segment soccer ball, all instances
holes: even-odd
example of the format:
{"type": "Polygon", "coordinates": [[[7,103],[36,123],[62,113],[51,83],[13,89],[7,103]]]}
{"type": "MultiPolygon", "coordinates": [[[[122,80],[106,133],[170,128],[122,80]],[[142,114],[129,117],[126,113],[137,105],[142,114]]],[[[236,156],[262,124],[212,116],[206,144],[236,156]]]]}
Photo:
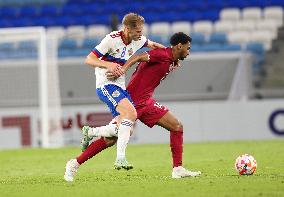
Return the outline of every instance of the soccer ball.
{"type": "Polygon", "coordinates": [[[257,167],[257,163],[253,156],[252,156],[248,154],[245,154],[238,157],[235,162],[235,168],[241,176],[242,175],[251,175],[256,171],[257,167]]]}

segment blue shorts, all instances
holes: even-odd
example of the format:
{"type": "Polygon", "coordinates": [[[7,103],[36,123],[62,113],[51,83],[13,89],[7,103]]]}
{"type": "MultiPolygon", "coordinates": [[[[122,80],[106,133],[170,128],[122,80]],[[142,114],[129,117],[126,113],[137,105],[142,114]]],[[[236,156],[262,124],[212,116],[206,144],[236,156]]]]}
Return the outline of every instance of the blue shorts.
{"type": "Polygon", "coordinates": [[[127,98],[133,105],[134,107],[134,104],[127,90],[125,90],[120,87],[116,85],[110,84],[109,84],[97,89],[96,90],[98,96],[100,100],[107,104],[114,118],[115,117],[119,115],[120,115],[119,112],[116,111],[116,107],[121,100],[125,98],[127,98]]]}

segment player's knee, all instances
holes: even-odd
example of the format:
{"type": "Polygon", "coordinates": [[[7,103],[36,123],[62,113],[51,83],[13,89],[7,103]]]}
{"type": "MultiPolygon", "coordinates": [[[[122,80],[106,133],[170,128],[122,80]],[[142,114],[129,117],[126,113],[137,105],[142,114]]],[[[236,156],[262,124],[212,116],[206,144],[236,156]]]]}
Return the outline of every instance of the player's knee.
{"type": "Polygon", "coordinates": [[[107,147],[110,147],[114,145],[115,143],[116,145],[117,137],[105,137],[104,139],[106,143],[107,147]]]}
{"type": "Polygon", "coordinates": [[[183,126],[181,122],[179,121],[177,121],[174,125],[174,126],[173,130],[179,132],[179,131],[183,131],[183,126]]]}
{"type": "Polygon", "coordinates": [[[135,109],[134,107],[134,109],[130,109],[125,115],[125,119],[126,118],[132,121],[136,121],[137,117],[137,113],[135,109]]]}

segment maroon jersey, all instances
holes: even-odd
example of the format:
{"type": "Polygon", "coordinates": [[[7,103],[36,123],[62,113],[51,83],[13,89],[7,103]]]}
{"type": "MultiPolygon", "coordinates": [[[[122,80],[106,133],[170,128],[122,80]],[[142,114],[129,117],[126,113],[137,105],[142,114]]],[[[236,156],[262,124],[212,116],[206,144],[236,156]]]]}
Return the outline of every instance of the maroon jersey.
{"type": "Polygon", "coordinates": [[[130,94],[132,99],[136,105],[143,105],[148,99],[152,97],[155,89],[160,83],[174,68],[174,60],[172,52],[172,48],[164,48],[162,49],[155,49],[148,52],[149,58],[149,62],[140,62],[137,67],[135,72],[133,74],[127,87],[127,89],[130,94]]]}

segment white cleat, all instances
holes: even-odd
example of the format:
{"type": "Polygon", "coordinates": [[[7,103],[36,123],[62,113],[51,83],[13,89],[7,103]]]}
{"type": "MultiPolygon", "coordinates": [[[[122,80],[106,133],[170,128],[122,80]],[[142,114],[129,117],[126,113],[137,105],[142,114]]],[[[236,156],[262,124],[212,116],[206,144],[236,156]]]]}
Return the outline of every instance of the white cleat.
{"type": "Polygon", "coordinates": [[[201,174],[201,172],[200,171],[194,172],[195,171],[190,171],[186,169],[181,166],[177,166],[179,167],[174,167],[172,173],[172,178],[179,179],[177,178],[193,177],[200,176],[201,174]]]}
{"type": "Polygon", "coordinates": [[[76,159],[72,159],[68,161],[66,165],[66,170],[64,175],[64,179],[68,182],[72,182],[76,173],[77,173],[77,171],[80,165],[77,161],[76,159]]]}

